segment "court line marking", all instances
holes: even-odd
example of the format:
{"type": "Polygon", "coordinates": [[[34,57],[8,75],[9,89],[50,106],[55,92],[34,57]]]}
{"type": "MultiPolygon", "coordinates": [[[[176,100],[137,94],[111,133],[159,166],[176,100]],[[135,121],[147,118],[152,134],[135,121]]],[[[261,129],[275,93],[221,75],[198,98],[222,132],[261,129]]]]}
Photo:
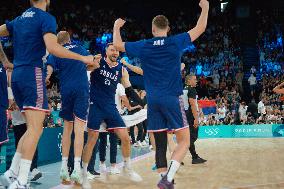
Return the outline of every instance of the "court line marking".
{"type": "Polygon", "coordinates": [[[233,187],[224,187],[220,189],[246,189],[259,187],[274,186],[280,186],[280,187],[284,186],[284,182],[279,182],[281,183],[270,183],[262,184],[250,185],[235,187],[231,188],[233,187]]]}
{"type": "MultiPolygon", "coordinates": [[[[134,157],[136,158],[131,159],[131,163],[135,163],[142,160],[146,159],[154,155],[156,153],[152,151],[152,152],[147,153],[140,156],[134,157]]],[[[50,188],[51,189],[64,189],[62,188],[66,189],[71,188],[74,186],[72,185],[64,185],[60,184],[60,185],[50,188]]],[[[118,168],[122,168],[123,166],[123,162],[122,162],[118,164],[117,165],[118,168]]]]}

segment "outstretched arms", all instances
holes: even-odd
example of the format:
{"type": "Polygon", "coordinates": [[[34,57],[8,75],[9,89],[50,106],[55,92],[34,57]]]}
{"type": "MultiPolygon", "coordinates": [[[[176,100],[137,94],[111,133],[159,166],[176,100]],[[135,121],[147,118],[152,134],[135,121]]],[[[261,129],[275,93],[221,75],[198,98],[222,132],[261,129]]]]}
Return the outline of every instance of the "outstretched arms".
{"type": "Polygon", "coordinates": [[[191,40],[192,42],[196,40],[202,33],[204,33],[207,26],[208,13],[209,9],[209,2],[206,0],[200,0],[199,6],[203,9],[202,10],[201,14],[199,18],[196,26],[188,32],[191,38],[191,40]]]}

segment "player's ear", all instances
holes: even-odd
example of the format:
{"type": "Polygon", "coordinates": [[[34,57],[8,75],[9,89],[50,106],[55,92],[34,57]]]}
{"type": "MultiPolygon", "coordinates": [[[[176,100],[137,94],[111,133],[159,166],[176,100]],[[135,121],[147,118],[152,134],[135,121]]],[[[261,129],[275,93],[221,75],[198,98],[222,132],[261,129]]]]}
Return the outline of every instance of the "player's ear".
{"type": "Polygon", "coordinates": [[[167,32],[171,31],[170,30],[170,26],[168,26],[167,32]]]}

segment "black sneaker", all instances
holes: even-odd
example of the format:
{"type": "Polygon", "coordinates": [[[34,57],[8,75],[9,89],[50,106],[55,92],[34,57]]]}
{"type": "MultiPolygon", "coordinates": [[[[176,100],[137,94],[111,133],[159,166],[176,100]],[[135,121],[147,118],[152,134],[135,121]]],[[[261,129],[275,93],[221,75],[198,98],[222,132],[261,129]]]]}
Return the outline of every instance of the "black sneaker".
{"type": "Polygon", "coordinates": [[[199,157],[198,157],[192,160],[192,164],[201,164],[206,162],[208,161],[199,157]]]}
{"type": "Polygon", "coordinates": [[[31,182],[35,182],[39,180],[39,179],[43,177],[42,173],[38,170],[39,169],[34,168],[31,173],[30,176],[30,180],[31,182]]]}
{"type": "Polygon", "coordinates": [[[100,173],[99,173],[95,171],[90,171],[88,172],[94,176],[94,178],[96,178],[100,177],[100,173]]]}

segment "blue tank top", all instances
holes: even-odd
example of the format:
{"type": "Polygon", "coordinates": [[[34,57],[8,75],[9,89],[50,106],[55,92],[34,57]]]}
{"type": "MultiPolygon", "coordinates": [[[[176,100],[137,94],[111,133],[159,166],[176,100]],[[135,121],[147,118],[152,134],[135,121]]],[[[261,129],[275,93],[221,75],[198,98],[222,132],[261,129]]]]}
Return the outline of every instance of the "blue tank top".
{"type": "Polygon", "coordinates": [[[118,63],[115,67],[111,67],[103,58],[100,63],[100,68],[94,70],[91,74],[90,99],[91,103],[96,101],[96,104],[100,104],[104,106],[107,105],[112,104],[110,105],[115,105],[115,95],[117,87],[117,84],[121,81],[122,75],[122,64],[118,63]]]}

